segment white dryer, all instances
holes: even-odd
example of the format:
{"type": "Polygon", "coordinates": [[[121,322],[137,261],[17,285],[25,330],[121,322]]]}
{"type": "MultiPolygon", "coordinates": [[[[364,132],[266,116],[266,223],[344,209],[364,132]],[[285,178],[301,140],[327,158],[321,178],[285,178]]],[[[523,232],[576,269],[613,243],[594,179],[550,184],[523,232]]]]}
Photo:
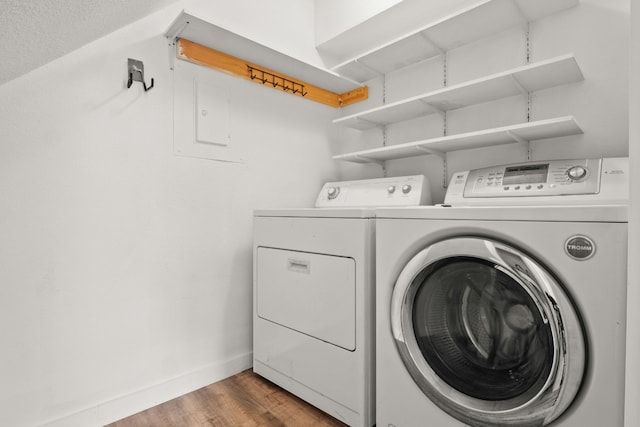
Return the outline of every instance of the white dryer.
{"type": "Polygon", "coordinates": [[[440,427],[475,426],[553,426],[572,427],[597,426],[623,427],[625,344],[627,224],[628,167],[626,159],[593,159],[585,161],[557,161],[520,164],[454,174],[443,206],[378,210],[376,222],[376,311],[376,401],[378,426],[401,427],[432,425],[440,427]]]}
{"type": "Polygon", "coordinates": [[[369,427],[375,424],[374,349],[374,229],[375,206],[414,205],[430,202],[429,186],[423,175],[395,178],[327,183],[320,192],[316,204],[317,208],[261,210],[254,212],[254,274],[253,359],[255,372],[351,426],[369,427]]]}

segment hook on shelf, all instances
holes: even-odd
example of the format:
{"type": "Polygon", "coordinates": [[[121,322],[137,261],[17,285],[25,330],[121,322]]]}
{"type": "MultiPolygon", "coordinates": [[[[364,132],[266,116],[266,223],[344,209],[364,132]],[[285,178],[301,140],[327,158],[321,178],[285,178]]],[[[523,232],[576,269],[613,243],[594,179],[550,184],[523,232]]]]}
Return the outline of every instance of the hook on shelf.
{"type": "Polygon", "coordinates": [[[147,86],[144,80],[144,66],[142,61],[137,60],[129,58],[128,61],[128,77],[127,88],[131,87],[134,81],[140,81],[143,85],[144,91],[146,92],[154,87],[154,80],[152,77],[150,86],[147,86]]]}
{"type": "Polygon", "coordinates": [[[248,76],[252,80],[258,80],[264,85],[270,84],[274,88],[278,88],[283,91],[298,95],[304,97],[308,93],[305,89],[305,85],[301,83],[284,77],[252,66],[247,64],[248,76]]]}

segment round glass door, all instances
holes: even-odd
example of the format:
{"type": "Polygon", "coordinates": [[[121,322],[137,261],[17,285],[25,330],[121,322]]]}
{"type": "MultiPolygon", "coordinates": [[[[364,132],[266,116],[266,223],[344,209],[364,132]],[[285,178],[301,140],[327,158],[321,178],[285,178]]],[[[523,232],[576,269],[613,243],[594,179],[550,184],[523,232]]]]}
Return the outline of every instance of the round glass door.
{"type": "Polygon", "coordinates": [[[585,351],[583,333],[578,316],[556,280],[532,259],[517,250],[495,241],[479,238],[454,238],[437,243],[420,252],[408,263],[397,280],[392,299],[391,323],[398,350],[406,367],[416,383],[433,402],[459,420],[475,425],[544,425],[556,418],[567,408],[579,390],[585,366],[585,351]]]}

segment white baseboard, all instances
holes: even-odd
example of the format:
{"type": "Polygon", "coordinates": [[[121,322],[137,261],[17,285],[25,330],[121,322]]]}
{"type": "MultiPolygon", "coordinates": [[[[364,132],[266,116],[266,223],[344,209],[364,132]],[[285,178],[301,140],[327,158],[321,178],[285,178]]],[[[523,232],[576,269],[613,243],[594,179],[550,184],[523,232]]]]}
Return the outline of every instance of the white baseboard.
{"type": "Polygon", "coordinates": [[[224,362],[212,364],[196,370],[168,380],[112,399],[54,420],[42,424],[43,427],[74,427],[103,426],[170,400],[236,374],[252,366],[252,353],[248,353],[224,362]]]}

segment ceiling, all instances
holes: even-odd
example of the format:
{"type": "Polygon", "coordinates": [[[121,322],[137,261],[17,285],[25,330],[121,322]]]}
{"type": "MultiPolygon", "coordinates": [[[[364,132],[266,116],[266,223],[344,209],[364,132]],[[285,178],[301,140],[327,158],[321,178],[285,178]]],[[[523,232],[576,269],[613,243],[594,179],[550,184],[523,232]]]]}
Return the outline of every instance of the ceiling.
{"type": "Polygon", "coordinates": [[[158,10],[178,0],[0,0],[0,66],[0,85],[41,66],[158,10]]]}

